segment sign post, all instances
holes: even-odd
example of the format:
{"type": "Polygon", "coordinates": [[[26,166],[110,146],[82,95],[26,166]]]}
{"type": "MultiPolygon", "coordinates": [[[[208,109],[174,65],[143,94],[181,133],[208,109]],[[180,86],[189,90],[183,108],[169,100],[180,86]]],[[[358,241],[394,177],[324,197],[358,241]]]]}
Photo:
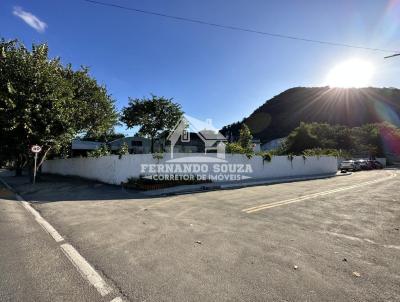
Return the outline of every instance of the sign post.
{"type": "Polygon", "coordinates": [[[33,180],[33,184],[35,184],[36,176],[37,165],[37,161],[38,153],[40,152],[42,148],[38,145],[34,145],[31,147],[31,151],[35,154],[34,161],[34,171],[33,180]]]}

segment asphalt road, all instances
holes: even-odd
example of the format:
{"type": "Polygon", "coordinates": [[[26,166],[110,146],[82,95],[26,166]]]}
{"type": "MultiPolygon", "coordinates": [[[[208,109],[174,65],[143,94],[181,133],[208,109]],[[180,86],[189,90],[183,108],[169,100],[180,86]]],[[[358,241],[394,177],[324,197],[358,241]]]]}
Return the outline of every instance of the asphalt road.
{"type": "MultiPolygon", "coordinates": [[[[35,187],[28,185],[24,179],[6,178],[27,199],[33,201],[33,205],[50,224],[131,301],[400,301],[400,178],[397,169],[361,172],[335,178],[157,198],[147,198],[137,193],[124,191],[119,188],[86,181],[56,177],[47,177],[35,187]]],[[[5,267],[8,277],[0,279],[0,299],[4,289],[9,298],[15,292],[22,298],[31,292],[43,293],[44,288],[63,287],[65,291],[55,290],[47,294],[68,302],[69,290],[82,293],[83,301],[99,301],[90,288],[86,288],[72,266],[56,250],[51,262],[37,260],[35,265],[27,265],[35,255],[35,249],[47,249],[51,251],[53,243],[48,235],[38,227],[28,237],[41,243],[22,249],[17,246],[28,239],[21,235],[26,225],[35,229],[28,217],[16,223],[14,204],[6,211],[3,199],[0,204],[1,237],[14,236],[1,248],[1,272],[5,267]],[[43,268],[67,276],[60,282],[52,282],[53,278],[45,279],[37,289],[30,279],[41,275],[43,268]],[[21,250],[17,265],[12,250],[21,250]],[[19,290],[9,279],[22,281],[19,290]],[[59,297],[58,292],[66,294],[59,297]]]]}
{"type": "Polygon", "coordinates": [[[56,244],[25,209],[17,202],[13,193],[0,184],[0,301],[78,301],[102,301],[95,290],[88,284],[68,261],[56,244]]]}

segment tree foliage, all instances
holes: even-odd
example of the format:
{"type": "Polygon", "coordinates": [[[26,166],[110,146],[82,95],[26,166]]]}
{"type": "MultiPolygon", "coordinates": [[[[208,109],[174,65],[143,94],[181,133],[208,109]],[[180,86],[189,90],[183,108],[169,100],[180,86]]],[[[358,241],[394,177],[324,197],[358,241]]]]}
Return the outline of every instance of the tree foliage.
{"type": "Polygon", "coordinates": [[[239,132],[239,136],[236,142],[231,142],[226,145],[226,151],[227,153],[236,154],[243,154],[247,156],[249,158],[251,158],[255,153],[253,149],[253,137],[248,126],[246,124],[242,124],[241,128],[239,132]]]}
{"type": "Polygon", "coordinates": [[[238,143],[237,142],[233,142],[231,143],[227,143],[226,146],[226,153],[237,154],[246,154],[246,150],[238,143]]]}
{"type": "Polygon", "coordinates": [[[129,154],[129,147],[127,143],[125,142],[123,142],[116,152],[119,157],[119,159],[121,159],[123,155],[129,154]]]}
{"type": "Polygon", "coordinates": [[[8,41],[1,39],[0,44],[0,111],[1,147],[0,152],[7,160],[14,161],[19,168],[25,165],[31,157],[29,147],[34,144],[42,146],[43,150],[40,156],[42,163],[48,152],[56,152],[70,142],[73,137],[81,133],[96,134],[104,132],[113,127],[117,120],[117,115],[114,107],[114,103],[104,87],[99,85],[89,74],[89,70],[85,68],[74,71],[70,65],[63,66],[58,58],[49,58],[49,50],[46,44],[34,45],[30,51],[18,40],[8,41]]]}
{"type": "Polygon", "coordinates": [[[92,141],[99,142],[110,142],[117,139],[123,138],[126,136],[125,135],[121,133],[116,133],[112,128],[108,130],[107,131],[94,134],[90,133],[87,133],[84,137],[83,135],[82,140],[92,141]]]}
{"type": "Polygon", "coordinates": [[[388,123],[367,124],[359,127],[348,127],[340,125],[331,125],[324,123],[301,123],[300,126],[293,130],[289,135],[281,148],[274,152],[278,154],[294,154],[299,155],[303,154],[308,156],[315,155],[330,155],[348,157],[352,156],[363,157],[385,156],[385,152],[391,152],[396,154],[400,154],[400,148],[396,148],[400,145],[400,129],[388,123]]]}
{"type": "Polygon", "coordinates": [[[317,136],[313,133],[310,125],[305,123],[301,123],[299,127],[292,131],[287,138],[286,143],[288,153],[292,153],[297,154],[301,153],[304,150],[318,147],[319,142],[317,136]]]}
{"type": "Polygon", "coordinates": [[[245,150],[248,151],[253,150],[253,141],[252,143],[253,137],[248,126],[246,124],[242,124],[242,126],[239,133],[239,138],[238,142],[241,147],[245,150]]]}
{"type": "Polygon", "coordinates": [[[100,147],[94,150],[89,151],[87,154],[88,157],[93,157],[97,158],[99,157],[111,155],[110,149],[108,145],[107,147],[107,144],[102,144],[100,147]]]}
{"type": "Polygon", "coordinates": [[[351,154],[344,150],[330,149],[315,148],[313,149],[307,149],[302,152],[302,155],[307,156],[305,157],[312,156],[321,156],[323,155],[328,156],[341,157],[346,158],[350,158],[351,156],[351,154]]]}
{"type": "Polygon", "coordinates": [[[249,127],[254,137],[259,139],[263,142],[267,142],[271,140],[288,136],[301,122],[310,123],[327,123],[331,125],[341,125],[349,127],[361,127],[362,125],[369,124],[381,123],[387,120],[389,112],[392,116],[400,116],[400,89],[392,88],[342,88],[320,87],[296,87],[287,90],[268,100],[250,115],[239,122],[226,126],[221,129],[221,133],[228,137],[238,137],[241,124],[246,123],[249,127]]]}
{"type": "Polygon", "coordinates": [[[154,153],[154,139],[160,134],[168,130],[172,130],[183,114],[181,107],[178,103],[174,103],[172,98],[170,99],[153,95],[149,98],[135,99],[129,98],[128,106],[123,108],[122,112],[121,121],[126,124],[128,128],[139,126],[138,134],[142,135],[151,139],[151,152],[154,153]]]}

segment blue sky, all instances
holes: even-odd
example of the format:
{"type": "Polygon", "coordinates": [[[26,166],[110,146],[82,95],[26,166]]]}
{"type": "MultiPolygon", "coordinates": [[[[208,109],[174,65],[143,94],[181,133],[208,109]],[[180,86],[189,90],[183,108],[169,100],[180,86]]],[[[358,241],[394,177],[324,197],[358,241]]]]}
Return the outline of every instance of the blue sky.
{"type": "MultiPolygon", "coordinates": [[[[298,86],[318,86],[323,85],[329,71],[338,63],[354,58],[366,60],[374,64],[375,72],[371,86],[400,87],[400,59],[383,60],[383,53],[314,44],[297,41],[273,38],[250,33],[225,30],[89,4],[81,0],[43,0],[27,1],[1,0],[0,5],[0,36],[7,39],[18,38],[28,46],[35,42],[48,42],[52,56],[60,56],[65,63],[71,62],[76,68],[81,65],[90,66],[92,75],[101,83],[105,84],[115,99],[118,110],[128,103],[128,96],[135,97],[147,96],[151,93],[173,98],[182,105],[185,113],[200,119],[211,118],[216,128],[240,120],[273,96],[291,87],[298,86]]],[[[212,22],[314,39],[389,49],[400,50],[400,0],[385,1],[369,0],[300,0],[283,1],[247,0],[103,0],[111,3],[212,22]]]]}

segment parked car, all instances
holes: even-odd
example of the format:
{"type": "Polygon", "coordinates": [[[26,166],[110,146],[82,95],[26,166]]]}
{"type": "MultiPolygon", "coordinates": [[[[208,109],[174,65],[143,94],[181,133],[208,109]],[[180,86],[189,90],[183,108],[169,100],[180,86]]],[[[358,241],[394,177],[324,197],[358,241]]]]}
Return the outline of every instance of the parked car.
{"type": "Polygon", "coordinates": [[[375,160],[368,160],[369,163],[372,167],[372,169],[382,169],[383,167],[383,166],[379,161],[375,160]]]}
{"type": "Polygon", "coordinates": [[[357,162],[353,160],[346,160],[342,162],[341,163],[339,168],[342,173],[344,173],[350,171],[354,172],[357,171],[361,170],[360,164],[357,162]]]}
{"type": "Polygon", "coordinates": [[[374,165],[370,162],[372,161],[362,159],[361,160],[357,160],[356,163],[358,163],[360,167],[361,170],[369,170],[374,169],[374,165]]]}

